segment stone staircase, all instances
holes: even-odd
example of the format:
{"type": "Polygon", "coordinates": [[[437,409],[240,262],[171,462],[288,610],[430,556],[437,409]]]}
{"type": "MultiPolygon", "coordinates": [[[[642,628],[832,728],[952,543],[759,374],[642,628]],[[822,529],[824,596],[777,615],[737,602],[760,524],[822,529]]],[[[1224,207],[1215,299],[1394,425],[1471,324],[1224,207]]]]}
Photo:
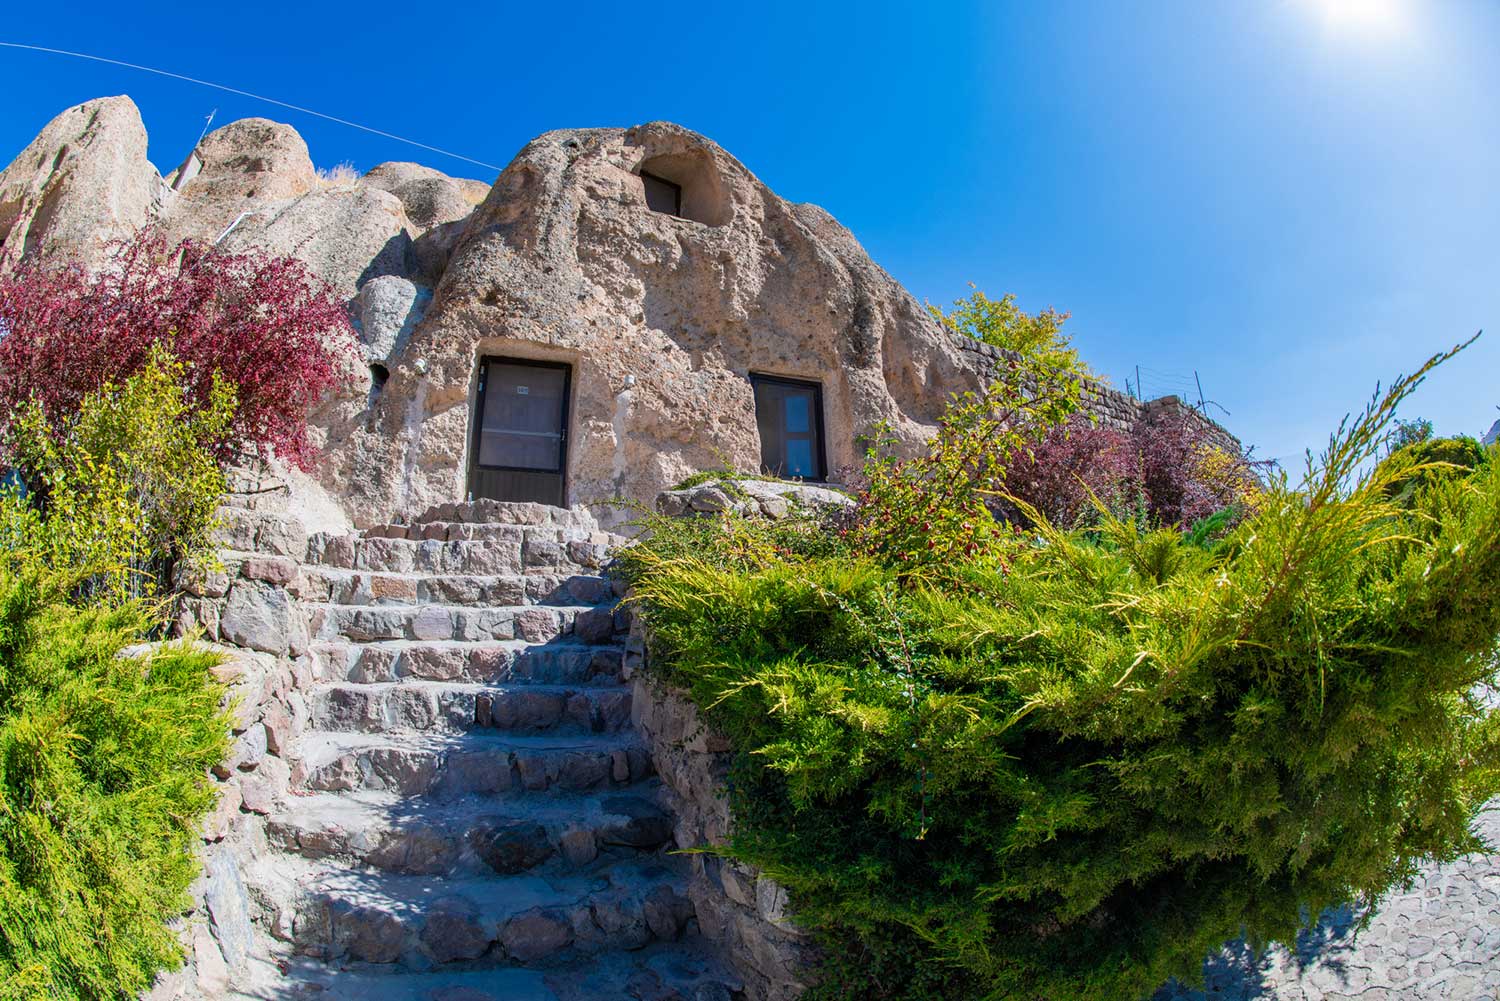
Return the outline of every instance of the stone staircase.
{"type": "MultiPolygon", "coordinates": [[[[443,506],[415,525],[382,527],[355,537],[312,536],[304,559],[277,574],[256,567],[256,579],[285,577],[307,631],[288,645],[312,667],[297,699],[304,722],[286,739],[287,788],[261,820],[239,873],[257,925],[251,970],[232,985],[234,996],[490,1001],[731,1001],[744,987],[702,936],[687,886],[689,865],[674,854],[674,827],[648,748],[633,726],[623,653],[630,622],[602,568],[612,541],[571,511],[486,503],[443,506]]],[[[268,558],[229,552],[225,562],[268,558]]]]}

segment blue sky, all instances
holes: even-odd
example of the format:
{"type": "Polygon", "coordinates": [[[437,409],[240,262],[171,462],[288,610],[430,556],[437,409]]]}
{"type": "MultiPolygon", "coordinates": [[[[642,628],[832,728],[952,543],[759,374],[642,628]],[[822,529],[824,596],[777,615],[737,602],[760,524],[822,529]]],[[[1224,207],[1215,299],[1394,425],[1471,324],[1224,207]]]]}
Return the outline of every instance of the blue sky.
{"type": "MultiPolygon", "coordinates": [[[[281,99],[502,165],[533,135],[552,128],[675,120],[718,140],[785,198],[822,204],[853,230],[876,259],[920,298],[947,302],[974,282],[992,294],[1015,291],[1023,308],[1065,308],[1083,355],[1122,388],[1139,364],[1148,396],[1190,387],[1196,370],[1218,416],[1264,456],[1296,459],[1375,387],[1483,326],[1493,331],[1430,381],[1407,408],[1447,433],[1482,432],[1500,413],[1500,5],[1486,0],[1151,0],[832,5],[675,3],[648,4],[180,5],[151,17],[126,4],[23,5],[8,13],[0,40],[72,49],[163,68],[281,99]]],[[[413,158],[456,174],[489,179],[485,169],[255,101],[118,68],[0,48],[0,161],[14,155],[60,109],[97,95],[129,93],[142,108],[156,164],[168,170],[190,149],[211,109],[219,123],[254,114],[294,123],[320,166],[413,158]]]]}

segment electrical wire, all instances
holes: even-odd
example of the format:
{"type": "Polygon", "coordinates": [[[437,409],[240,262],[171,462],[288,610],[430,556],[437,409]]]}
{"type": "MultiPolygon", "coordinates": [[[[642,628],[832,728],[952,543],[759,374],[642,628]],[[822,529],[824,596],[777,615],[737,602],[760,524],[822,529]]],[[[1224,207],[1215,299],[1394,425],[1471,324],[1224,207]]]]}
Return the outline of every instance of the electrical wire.
{"type": "Polygon", "coordinates": [[[0,47],[79,58],[154,74],[222,91],[267,103],[349,127],[497,171],[502,168],[493,164],[388,132],[304,107],[232,87],[156,68],[96,55],[24,43],[0,41],[0,47]]]}

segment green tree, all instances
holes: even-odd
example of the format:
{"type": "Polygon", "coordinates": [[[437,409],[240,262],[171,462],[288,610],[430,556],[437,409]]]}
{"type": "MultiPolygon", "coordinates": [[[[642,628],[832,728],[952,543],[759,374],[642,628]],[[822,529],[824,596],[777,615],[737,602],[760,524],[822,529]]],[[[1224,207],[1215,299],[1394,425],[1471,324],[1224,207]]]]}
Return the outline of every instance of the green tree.
{"type": "Polygon", "coordinates": [[[1425,418],[1403,419],[1394,420],[1394,426],[1387,443],[1387,453],[1393,453],[1405,447],[1428,441],[1433,437],[1433,426],[1431,421],[1425,418]]]}
{"type": "Polygon", "coordinates": [[[947,313],[929,303],[926,307],[933,317],[956,331],[998,348],[1013,352],[1047,367],[1091,378],[1098,378],[1071,345],[1071,337],[1063,333],[1062,328],[1069,315],[1049,307],[1035,314],[1027,314],[1015,304],[1015,295],[1007,293],[998,300],[992,299],[971,283],[972,292],[968,297],[955,300],[951,309],[947,313]]]}

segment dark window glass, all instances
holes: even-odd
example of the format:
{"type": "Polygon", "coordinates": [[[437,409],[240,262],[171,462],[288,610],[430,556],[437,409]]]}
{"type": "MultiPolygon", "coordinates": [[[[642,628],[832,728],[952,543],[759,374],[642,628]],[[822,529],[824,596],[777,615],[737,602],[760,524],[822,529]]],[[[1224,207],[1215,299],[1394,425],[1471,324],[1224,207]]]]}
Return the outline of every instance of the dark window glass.
{"type": "Polygon", "coordinates": [[[642,171],[641,176],[645,191],[647,205],[651,210],[676,216],[681,216],[681,188],[678,184],[642,171]]]}
{"type": "Polygon", "coordinates": [[[752,375],[758,424],[762,446],[762,471],[779,477],[821,480],[825,478],[820,386],[814,384],[752,375]]]}
{"type": "Polygon", "coordinates": [[[563,432],[567,371],[562,368],[532,366],[490,361],[485,380],[477,463],[482,466],[561,472],[563,467],[563,432]]]}

